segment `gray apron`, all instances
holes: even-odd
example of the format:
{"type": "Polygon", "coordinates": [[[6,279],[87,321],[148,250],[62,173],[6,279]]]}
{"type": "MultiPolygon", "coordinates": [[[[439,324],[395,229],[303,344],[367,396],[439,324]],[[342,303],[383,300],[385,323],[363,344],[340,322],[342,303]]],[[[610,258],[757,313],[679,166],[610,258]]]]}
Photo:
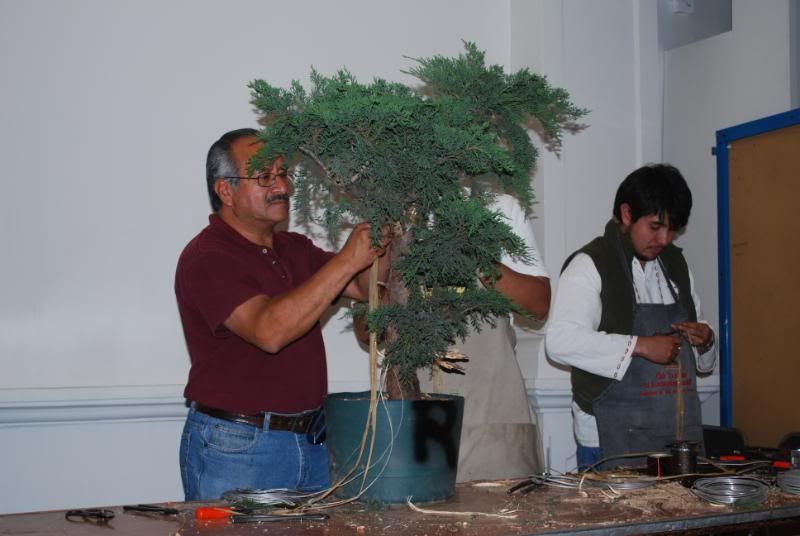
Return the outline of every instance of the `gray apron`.
{"type": "Polygon", "coordinates": [[[463,364],[466,374],[449,373],[436,369],[432,377],[426,371],[420,372],[420,383],[423,391],[459,395],[465,398],[464,416],[459,453],[457,481],[510,479],[524,477],[542,470],[538,428],[533,422],[524,382],[515,353],[515,333],[508,317],[496,319],[496,328],[484,323],[480,332],[472,332],[464,343],[458,343],[453,347],[469,357],[469,361],[463,364]]]}
{"type": "MultiPolygon", "coordinates": [[[[695,360],[691,345],[684,339],[677,361],[669,365],[659,365],[640,357],[633,358],[623,379],[612,384],[592,403],[598,427],[601,458],[633,453],[664,451],[667,444],[677,439],[702,441],[702,424],[699,398],[697,393],[695,360]]],[[[689,320],[688,315],[681,305],[663,264],[658,260],[674,300],[674,304],[635,304],[632,335],[649,336],[671,332],[673,323],[689,320]]],[[[606,467],[642,465],[642,458],[613,459],[606,467]]],[[[629,264],[625,270],[633,286],[629,264]]]]}

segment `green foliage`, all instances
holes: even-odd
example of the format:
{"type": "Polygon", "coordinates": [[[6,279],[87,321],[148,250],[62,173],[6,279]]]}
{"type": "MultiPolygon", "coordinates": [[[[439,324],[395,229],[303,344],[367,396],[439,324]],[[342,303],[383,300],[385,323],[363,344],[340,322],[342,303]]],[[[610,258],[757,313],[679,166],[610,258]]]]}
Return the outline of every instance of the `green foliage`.
{"type": "Polygon", "coordinates": [[[570,102],[568,93],[564,89],[552,87],[544,77],[523,69],[513,74],[505,74],[499,65],[485,66],[485,54],[479,51],[475,43],[465,43],[466,53],[456,58],[437,56],[416,60],[419,66],[407,71],[425,83],[425,93],[438,101],[447,98],[460,102],[466,106],[473,122],[492,125],[496,137],[495,142],[506,153],[513,163],[505,172],[496,175],[503,188],[515,192],[522,205],[528,207],[532,201],[529,174],[537,158],[537,150],[531,143],[524,127],[533,117],[538,121],[548,142],[554,147],[559,147],[564,126],[584,115],[589,111],[577,107],[570,102]]]}
{"type": "Polygon", "coordinates": [[[529,177],[538,156],[525,128],[535,118],[553,146],[559,144],[563,128],[587,112],[571,104],[567,91],[551,87],[544,77],[523,70],[509,75],[499,66],[485,66],[484,55],[473,43],[465,43],[466,52],[456,58],[436,57],[415,60],[416,66],[408,72],[425,83],[419,90],[381,79],[362,85],[345,69],[328,78],[313,70],[308,92],[296,81],[289,89],[276,88],[259,79],[251,83],[255,106],[263,113],[261,139],[266,144],[250,164],[255,170],[283,154],[289,166],[301,165],[296,184],[295,204],[301,217],[324,224],[334,240],[343,221],[369,221],[375,230],[386,223],[403,232],[407,247],[392,268],[409,290],[407,304],[391,303],[368,316],[369,329],[382,334],[389,330],[397,335],[387,343],[385,365],[399,365],[402,375],[409,378],[418,367],[428,367],[471,327],[514,309],[500,293],[478,284],[477,273],[492,283],[498,276],[497,263],[504,253],[527,259],[526,247],[499,215],[487,209],[493,190],[501,189],[515,195],[526,209],[534,201],[529,177]]]}
{"type": "Polygon", "coordinates": [[[367,324],[370,331],[381,333],[392,327],[400,335],[389,342],[385,350],[384,367],[397,367],[401,381],[408,381],[413,378],[418,368],[431,367],[435,358],[443,356],[454,342],[467,336],[470,328],[479,331],[483,321],[494,326],[494,318],[520,311],[500,293],[493,289],[475,288],[462,289],[449,287],[426,290],[414,287],[410,291],[407,304],[390,304],[367,314],[367,324]]]}
{"type": "Polygon", "coordinates": [[[529,260],[529,254],[523,241],[515,235],[500,213],[487,210],[479,198],[465,198],[459,195],[452,199],[442,198],[442,205],[433,211],[433,220],[436,224],[415,229],[413,245],[399,261],[396,267],[403,276],[406,287],[420,286],[424,288],[457,287],[475,288],[479,285],[475,274],[482,274],[494,281],[498,275],[497,261],[506,253],[525,260],[529,260]]]}

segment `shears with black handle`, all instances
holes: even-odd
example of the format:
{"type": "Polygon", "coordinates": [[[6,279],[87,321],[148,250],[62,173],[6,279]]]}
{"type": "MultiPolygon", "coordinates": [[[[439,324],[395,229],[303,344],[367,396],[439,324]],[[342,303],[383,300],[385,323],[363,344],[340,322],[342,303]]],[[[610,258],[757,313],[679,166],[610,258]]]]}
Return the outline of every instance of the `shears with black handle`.
{"type": "Polygon", "coordinates": [[[165,515],[176,515],[180,513],[178,509],[151,504],[140,504],[136,505],[131,505],[123,506],[123,512],[137,512],[158,514],[165,515]]]}

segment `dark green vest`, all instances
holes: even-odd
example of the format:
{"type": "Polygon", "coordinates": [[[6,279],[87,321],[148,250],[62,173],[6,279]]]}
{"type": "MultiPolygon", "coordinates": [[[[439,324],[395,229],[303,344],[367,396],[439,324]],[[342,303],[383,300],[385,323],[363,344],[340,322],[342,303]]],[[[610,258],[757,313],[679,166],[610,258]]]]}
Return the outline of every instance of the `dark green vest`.
{"type": "MultiPolygon", "coordinates": [[[[620,232],[618,223],[612,219],[606,226],[604,235],[595,239],[568,257],[563,266],[562,273],[577,253],[584,253],[590,256],[601,277],[601,292],[602,314],[598,330],[608,333],[631,335],[635,302],[635,295],[629,279],[624,270],[629,270],[633,259],[633,247],[629,236],[620,232]]],[[[659,256],[669,277],[678,286],[678,298],[688,315],[690,321],[696,321],[696,313],[691,293],[688,267],[679,247],[669,244],[659,256]]],[[[574,400],[583,411],[593,415],[592,403],[615,380],[603,377],[572,367],[571,380],[574,400]]]]}

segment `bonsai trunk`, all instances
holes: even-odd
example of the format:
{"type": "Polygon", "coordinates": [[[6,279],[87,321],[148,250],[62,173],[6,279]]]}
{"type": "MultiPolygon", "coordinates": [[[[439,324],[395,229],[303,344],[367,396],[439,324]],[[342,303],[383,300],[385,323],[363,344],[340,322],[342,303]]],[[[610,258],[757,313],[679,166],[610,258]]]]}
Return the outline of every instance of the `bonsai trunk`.
{"type": "MultiPolygon", "coordinates": [[[[415,400],[421,398],[421,391],[416,372],[413,377],[404,381],[400,377],[398,367],[394,366],[389,368],[386,372],[386,383],[385,387],[391,400],[415,400]]],[[[408,291],[398,272],[390,269],[387,285],[388,295],[388,303],[393,304],[406,304],[408,299],[408,291]]],[[[401,232],[393,241],[392,246],[389,252],[390,258],[390,266],[394,266],[398,258],[407,249],[407,245],[410,238],[408,232],[401,232]]],[[[389,343],[397,338],[396,330],[389,328],[387,331],[385,343],[389,343]]]]}
{"type": "Polygon", "coordinates": [[[386,389],[391,400],[413,400],[421,398],[421,391],[418,378],[415,376],[410,383],[405,383],[401,381],[396,367],[392,367],[387,371],[386,378],[386,389]]]}

